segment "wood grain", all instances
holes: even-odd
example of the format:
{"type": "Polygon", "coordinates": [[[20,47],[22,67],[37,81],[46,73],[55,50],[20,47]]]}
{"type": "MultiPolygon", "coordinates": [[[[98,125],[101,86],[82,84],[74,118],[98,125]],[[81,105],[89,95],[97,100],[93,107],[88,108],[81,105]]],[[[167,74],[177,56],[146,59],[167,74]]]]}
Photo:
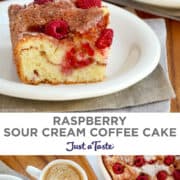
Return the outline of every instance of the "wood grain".
{"type": "MultiPolygon", "coordinates": [[[[175,20],[166,19],[167,33],[167,47],[168,63],[168,67],[170,79],[176,94],[176,98],[171,101],[171,112],[180,112],[180,22],[174,21],[175,20]]],[[[157,16],[155,16],[145,13],[138,11],[137,10],[137,14],[142,18],[154,18],[157,16]]]]}
{"type": "Polygon", "coordinates": [[[0,160],[1,160],[5,163],[10,167],[16,171],[28,177],[33,180],[35,180],[27,174],[25,170],[28,165],[32,165],[38,168],[42,169],[50,162],[56,159],[69,159],[74,161],[78,163],[86,172],[89,180],[97,180],[97,178],[94,172],[88,162],[86,158],[87,157],[81,156],[0,156],[0,160]]]}
{"type": "Polygon", "coordinates": [[[171,111],[174,112],[180,112],[180,22],[169,20],[165,21],[167,22],[168,38],[168,44],[167,42],[168,51],[168,62],[170,78],[174,88],[176,94],[176,98],[171,102],[171,111]]]}

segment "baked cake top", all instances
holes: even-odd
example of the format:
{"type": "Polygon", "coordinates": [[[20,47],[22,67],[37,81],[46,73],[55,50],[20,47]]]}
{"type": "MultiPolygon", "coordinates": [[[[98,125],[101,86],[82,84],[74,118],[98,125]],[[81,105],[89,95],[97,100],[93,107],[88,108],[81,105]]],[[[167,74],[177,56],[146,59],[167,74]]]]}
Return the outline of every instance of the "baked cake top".
{"type": "MultiPolygon", "coordinates": [[[[77,7],[77,6],[73,1],[69,0],[55,0],[57,1],[48,2],[43,4],[33,3],[30,4],[26,6],[15,5],[11,5],[9,8],[9,13],[11,33],[13,44],[18,40],[18,36],[22,33],[27,32],[34,32],[32,31],[38,32],[37,26],[39,28],[43,26],[49,22],[53,20],[59,20],[59,19],[67,22],[68,24],[69,31],[74,32],[83,33],[87,31],[93,27],[99,22],[103,19],[102,18],[107,11],[106,8],[92,7],[88,9],[84,9],[77,7]]],[[[47,0],[39,0],[42,1],[49,1],[47,0]]]]}

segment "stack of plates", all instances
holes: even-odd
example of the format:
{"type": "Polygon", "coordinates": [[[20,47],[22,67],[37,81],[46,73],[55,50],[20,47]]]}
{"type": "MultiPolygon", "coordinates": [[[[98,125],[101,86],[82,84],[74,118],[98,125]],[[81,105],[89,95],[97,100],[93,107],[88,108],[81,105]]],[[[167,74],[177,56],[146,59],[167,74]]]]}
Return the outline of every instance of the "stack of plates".
{"type": "Polygon", "coordinates": [[[180,0],[133,0],[135,1],[142,2],[146,4],[149,4],[162,7],[171,8],[180,8],[180,0]]]}

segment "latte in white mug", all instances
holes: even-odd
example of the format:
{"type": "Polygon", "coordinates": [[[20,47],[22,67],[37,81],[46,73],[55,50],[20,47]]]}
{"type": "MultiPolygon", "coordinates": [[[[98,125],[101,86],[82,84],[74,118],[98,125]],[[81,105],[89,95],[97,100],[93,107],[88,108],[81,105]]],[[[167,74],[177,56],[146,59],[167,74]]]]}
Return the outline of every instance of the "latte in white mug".
{"type": "Polygon", "coordinates": [[[58,159],[51,162],[47,165],[41,170],[37,168],[32,166],[28,166],[26,169],[27,172],[32,176],[38,180],[88,180],[87,174],[86,173],[82,167],[80,165],[73,161],[69,160],[58,159]]]}
{"type": "Polygon", "coordinates": [[[65,163],[60,163],[58,164],[59,163],[55,164],[49,167],[44,174],[42,178],[44,180],[83,180],[83,178],[81,172],[77,169],[69,164],[65,163]]]}

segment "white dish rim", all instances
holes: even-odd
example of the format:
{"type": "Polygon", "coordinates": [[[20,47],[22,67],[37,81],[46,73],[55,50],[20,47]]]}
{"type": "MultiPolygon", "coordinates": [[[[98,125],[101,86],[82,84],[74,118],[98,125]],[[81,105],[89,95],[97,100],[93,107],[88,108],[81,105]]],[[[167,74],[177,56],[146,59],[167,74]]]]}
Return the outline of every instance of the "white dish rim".
{"type": "Polygon", "coordinates": [[[98,157],[98,163],[100,167],[101,171],[103,175],[106,180],[112,180],[112,179],[105,166],[104,165],[102,158],[102,156],[98,156],[97,159],[98,157]]]}

